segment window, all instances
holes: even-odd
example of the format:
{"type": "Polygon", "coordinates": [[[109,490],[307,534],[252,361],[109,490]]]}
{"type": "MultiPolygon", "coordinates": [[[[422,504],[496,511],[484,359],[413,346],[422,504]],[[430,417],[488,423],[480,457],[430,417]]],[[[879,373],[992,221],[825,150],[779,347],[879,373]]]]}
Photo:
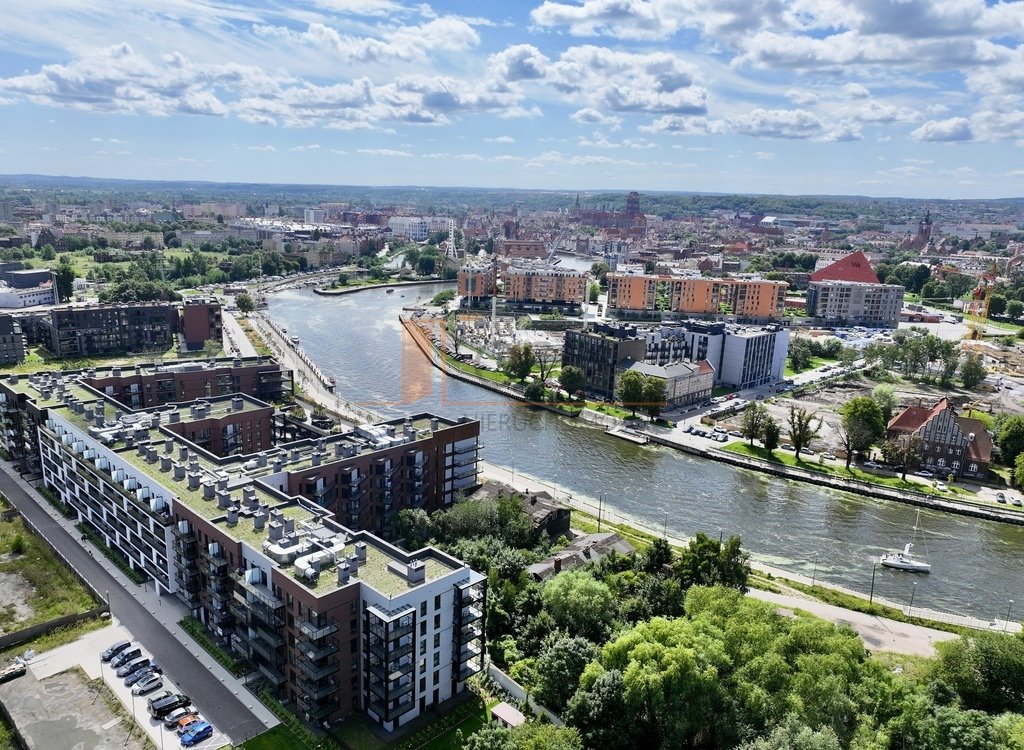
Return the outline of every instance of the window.
{"type": "Polygon", "coordinates": [[[441,595],[436,595],[434,599],[434,610],[436,611],[440,609],[441,605],[441,595]]]}
{"type": "Polygon", "coordinates": [[[941,467],[945,467],[947,461],[943,458],[939,458],[937,461],[938,466],[941,467]]]}
{"type": "Polygon", "coordinates": [[[421,656],[425,655],[427,649],[426,648],[427,641],[424,639],[420,641],[419,653],[421,656]]]}
{"type": "Polygon", "coordinates": [[[440,633],[435,633],[434,638],[433,647],[436,649],[440,647],[440,633]]]}
{"type": "Polygon", "coordinates": [[[976,463],[970,463],[967,470],[973,473],[978,471],[978,464],[976,463]]]}
{"type": "Polygon", "coordinates": [[[441,618],[439,614],[434,616],[434,628],[436,629],[440,629],[441,625],[441,618]]]}
{"type": "Polygon", "coordinates": [[[420,624],[420,636],[425,636],[426,634],[427,623],[425,621],[421,621],[420,624]]]}
{"type": "MultiPolygon", "coordinates": [[[[439,673],[440,672],[436,671],[433,673],[433,677],[432,684],[435,685],[435,686],[439,684],[439,673]]],[[[435,693],[436,695],[436,690],[435,693]]]]}
{"type": "Polygon", "coordinates": [[[420,615],[424,617],[426,616],[427,612],[427,604],[425,601],[421,603],[420,608],[420,615]]]}

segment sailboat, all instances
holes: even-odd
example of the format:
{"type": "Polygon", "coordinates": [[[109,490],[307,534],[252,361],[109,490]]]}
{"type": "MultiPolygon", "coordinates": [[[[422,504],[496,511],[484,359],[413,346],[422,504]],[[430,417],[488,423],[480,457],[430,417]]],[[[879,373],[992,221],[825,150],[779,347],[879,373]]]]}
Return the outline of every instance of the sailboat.
{"type": "MultiPolygon", "coordinates": [[[[913,542],[908,542],[905,546],[902,551],[894,551],[883,554],[880,559],[881,565],[891,568],[903,571],[929,573],[931,568],[930,564],[914,557],[911,550],[914,545],[913,542]]],[[[916,533],[919,525],[916,522],[914,528],[916,540],[916,533]]],[[[918,510],[918,516],[917,520],[919,523],[920,517],[920,510],[918,510]]]]}

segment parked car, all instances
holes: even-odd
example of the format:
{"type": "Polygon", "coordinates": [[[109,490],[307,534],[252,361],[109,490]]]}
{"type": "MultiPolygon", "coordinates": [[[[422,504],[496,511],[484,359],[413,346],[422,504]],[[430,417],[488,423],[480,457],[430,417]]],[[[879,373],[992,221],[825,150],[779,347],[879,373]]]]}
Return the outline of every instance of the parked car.
{"type": "Polygon", "coordinates": [[[143,678],[138,681],[132,689],[133,695],[143,695],[163,687],[163,680],[160,676],[150,670],[143,678]]]}
{"type": "Polygon", "coordinates": [[[782,450],[793,451],[794,451],[796,447],[789,443],[785,443],[780,446],[782,450]]]}
{"type": "Polygon", "coordinates": [[[196,716],[195,711],[189,706],[176,709],[165,716],[163,722],[166,729],[172,730],[177,728],[181,720],[189,717],[196,716]]]}
{"type": "Polygon", "coordinates": [[[124,678],[141,669],[149,666],[150,661],[148,657],[140,657],[122,665],[116,672],[117,677],[124,678]]]}
{"type": "Polygon", "coordinates": [[[151,716],[162,720],[168,713],[182,707],[188,706],[191,702],[189,698],[182,694],[176,694],[162,698],[151,698],[148,703],[148,709],[151,716]]]}
{"type": "Polygon", "coordinates": [[[726,430],[722,427],[715,425],[712,430],[716,433],[726,433],[726,430]]]}
{"type": "Polygon", "coordinates": [[[998,503],[1006,503],[1007,499],[1005,493],[1001,492],[996,492],[996,499],[998,503]]]}
{"type": "Polygon", "coordinates": [[[213,726],[204,720],[194,725],[192,729],[181,737],[181,743],[182,747],[191,747],[208,738],[213,734],[213,726]]]}
{"type": "Polygon", "coordinates": [[[1011,496],[1010,499],[1010,503],[1015,506],[1019,506],[1018,507],[1022,506],[1022,503],[1020,498],[1016,496],[1011,496]]]}
{"type": "Polygon", "coordinates": [[[924,478],[930,478],[934,477],[934,473],[930,471],[925,469],[926,470],[920,470],[914,473],[916,476],[924,478]]]}
{"type": "Polygon", "coordinates": [[[142,650],[138,647],[133,647],[122,651],[115,657],[111,660],[111,666],[116,669],[119,668],[130,661],[139,658],[142,654],[142,650]]]}
{"type": "Polygon", "coordinates": [[[108,662],[131,646],[132,642],[129,640],[123,640],[113,644],[101,654],[101,660],[104,662],[108,662]]]}
{"type": "Polygon", "coordinates": [[[131,687],[136,684],[149,675],[156,675],[160,673],[156,670],[154,670],[152,664],[146,665],[127,675],[124,679],[124,683],[126,687],[131,687]]]}
{"type": "Polygon", "coordinates": [[[732,430],[728,432],[728,435],[734,437],[743,437],[742,433],[740,431],[736,430],[732,430]]]}
{"type": "Polygon", "coordinates": [[[176,730],[179,736],[183,735],[199,722],[203,720],[201,716],[194,711],[192,711],[186,716],[181,718],[177,723],[176,730]]]}
{"type": "Polygon", "coordinates": [[[943,481],[939,481],[934,484],[936,490],[942,492],[948,491],[948,486],[943,481]]]}
{"type": "Polygon", "coordinates": [[[866,468],[875,469],[880,469],[884,466],[874,461],[870,460],[865,462],[861,465],[866,468]]]}
{"type": "Polygon", "coordinates": [[[837,460],[837,456],[833,453],[829,451],[821,453],[822,458],[829,460],[837,460]]]}

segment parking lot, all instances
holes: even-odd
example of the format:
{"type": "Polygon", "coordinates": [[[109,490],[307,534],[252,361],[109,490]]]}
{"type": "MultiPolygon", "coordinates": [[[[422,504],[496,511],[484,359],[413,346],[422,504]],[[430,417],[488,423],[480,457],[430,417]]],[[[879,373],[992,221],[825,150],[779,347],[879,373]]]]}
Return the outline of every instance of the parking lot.
{"type": "MultiPolygon", "coordinates": [[[[136,747],[142,750],[143,745],[118,726],[118,720],[98,710],[88,690],[80,680],[69,680],[75,673],[67,671],[79,666],[89,679],[101,678],[129,714],[134,715],[137,725],[147,733],[153,745],[162,749],[180,747],[180,741],[176,731],[164,729],[163,723],[150,717],[147,709],[149,697],[163,691],[179,692],[171,676],[163,675],[163,686],[148,695],[134,696],[122,679],[116,677],[111,666],[100,661],[100,653],[120,640],[132,640],[131,634],[121,626],[111,625],[87,634],[76,641],[36,656],[27,662],[29,674],[3,686],[3,698],[17,724],[34,738],[32,746],[40,748],[75,747],[136,747]],[[26,677],[46,689],[26,690],[26,677]],[[44,698],[52,693],[57,704],[51,705],[44,698]]],[[[194,745],[202,750],[213,750],[230,744],[230,739],[215,726],[213,736],[194,745]]]]}

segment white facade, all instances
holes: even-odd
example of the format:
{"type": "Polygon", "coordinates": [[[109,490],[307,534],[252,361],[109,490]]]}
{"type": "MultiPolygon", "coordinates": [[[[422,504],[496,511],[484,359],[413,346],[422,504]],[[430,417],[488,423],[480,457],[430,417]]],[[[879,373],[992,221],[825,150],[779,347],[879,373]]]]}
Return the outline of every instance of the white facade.
{"type": "Polygon", "coordinates": [[[388,220],[388,226],[395,236],[404,237],[416,241],[426,241],[432,233],[441,232],[449,232],[454,226],[454,220],[450,217],[444,216],[418,217],[394,216],[388,220]]]}
{"type": "Polygon", "coordinates": [[[898,328],[905,289],[899,285],[880,284],[829,280],[810,282],[807,292],[807,315],[828,322],[873,327],[898,328]]]}
{"type": "Polygon", "coordinates": [[[728,331],[724,338],[720,363],[717,369],[717,382],[741,389],[776,383],[783,379],[789,338],[789,330],[781,328],[774,330],[769,328],[761,329],[752,328],[746,330],[728,331]]]}
{"type": "Polygon", "coordinates": [[[0,308],[15,309],[43,305],[55,305],[59,303],[56,285],[51,285],[21,289],[8,286],[5,282],[0,282],[0,308]]]}

